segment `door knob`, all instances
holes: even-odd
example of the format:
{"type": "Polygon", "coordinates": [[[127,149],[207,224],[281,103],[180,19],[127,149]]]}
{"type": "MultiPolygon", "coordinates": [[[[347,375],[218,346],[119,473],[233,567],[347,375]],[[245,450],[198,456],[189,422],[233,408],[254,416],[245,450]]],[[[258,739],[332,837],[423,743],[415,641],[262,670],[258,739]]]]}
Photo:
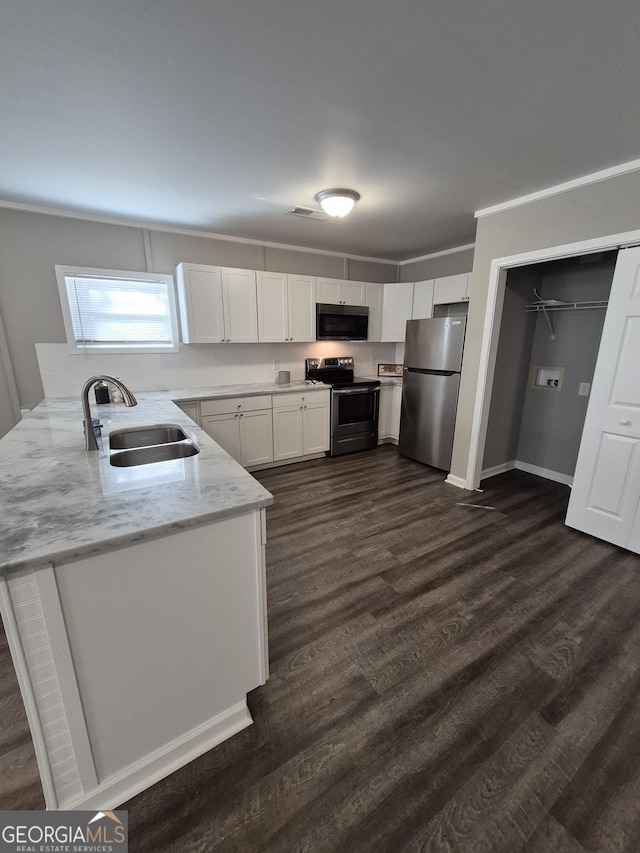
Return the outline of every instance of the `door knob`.
{"type": "Polygon", "coordinates": [[[619,420],[620,425],[627,426],[631,425],[631,420],[627,418],[623,418],[619,420]]]}

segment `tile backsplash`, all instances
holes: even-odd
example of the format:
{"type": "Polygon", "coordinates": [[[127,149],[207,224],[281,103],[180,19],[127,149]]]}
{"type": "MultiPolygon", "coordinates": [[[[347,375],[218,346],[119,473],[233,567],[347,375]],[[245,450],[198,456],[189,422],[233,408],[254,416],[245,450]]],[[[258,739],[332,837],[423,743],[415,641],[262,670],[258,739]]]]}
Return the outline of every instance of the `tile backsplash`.
{"type": "Polygon", "coordinates": [[[322,357],[345,354],[355,357],[355,375],[372,377],[376,375],[378,362],[396,362],[397,344],[388,343],[310,342],[311,343],[184,345],[179,353],[155,354],[86,354],[70,353],[66,344],[35,344],[45,397],[78,396],[84,382],[92,375],[106,373],[120,378],[134,391],[180,389],[261,382],[274,382],[279,369],[290,371],[292,381],[304,379],[304,359],[308,357],[322,357]]]}

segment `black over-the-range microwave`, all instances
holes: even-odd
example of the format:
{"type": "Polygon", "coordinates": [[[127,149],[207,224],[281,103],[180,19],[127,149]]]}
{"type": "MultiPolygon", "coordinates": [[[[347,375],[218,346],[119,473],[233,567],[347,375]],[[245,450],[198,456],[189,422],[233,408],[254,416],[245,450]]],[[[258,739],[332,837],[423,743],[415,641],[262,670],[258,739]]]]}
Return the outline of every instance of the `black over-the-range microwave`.
{"type": "Polygon", "coordinates": [[[342,304],[332,304],[316,303],[317,310],[316,339],[321,340],[368,341],[368,307],[342,304]]]}

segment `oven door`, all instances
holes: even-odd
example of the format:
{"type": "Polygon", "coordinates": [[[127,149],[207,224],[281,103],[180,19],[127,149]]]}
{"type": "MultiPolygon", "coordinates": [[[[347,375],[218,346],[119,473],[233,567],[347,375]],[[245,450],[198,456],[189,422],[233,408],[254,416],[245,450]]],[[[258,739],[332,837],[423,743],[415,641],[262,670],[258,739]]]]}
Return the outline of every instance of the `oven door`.
{"type": "Polygon", "coordinates": [[[369,431],[377,430],[378,424],[379,402],[379,387],[358,387],[352,388],[332,389],[332,436],[340,436],[369,431]]]}

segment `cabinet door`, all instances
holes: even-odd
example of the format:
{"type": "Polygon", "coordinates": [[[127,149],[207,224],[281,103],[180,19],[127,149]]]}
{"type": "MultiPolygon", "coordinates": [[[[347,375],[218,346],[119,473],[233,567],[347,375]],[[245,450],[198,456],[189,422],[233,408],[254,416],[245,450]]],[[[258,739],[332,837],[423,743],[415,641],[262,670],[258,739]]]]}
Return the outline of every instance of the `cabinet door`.
{"type": "Polygon", "coordinates": [[[245,467],[253,466],[273,461],[273,447],[272,414],[271,409],[245,412],[241,412],[238,416],[240,439],[240,462],[245,467]]]}
{"type": "Polygon", "coordinates": [[[394,386],[382,384],[380,388],[380,398],[379,421],[378,427],[379,439],[384,439],[391,436],[392,411],[393,401],[393,394],[394,386]]]}
{"type": "Polygon", "coordinates": [[[227,413],[218,415],[202,416],[202,427],[205,431],[211,437],[228,453],[239,462],[241,456],[239,430],[239,417],[237,413],[227,413]]]}
{"type": "Polygon", "coordinates": [[[307,342],[316,340],[316,283],[314,277],[289,275],[288,280],[288,341],[307,342]]]}
{"type": "Polygon", "coordinates": [[[252,270],[222,268],[221,272],[225,323],[225,339],[229,342],[245,343],[258,341],[256,281],[256,273],[252,270]]]}
{"type": "Polygon", "coordinates": [[[316,297],[318,303],[333,304],[341,304],[343,300],[342,289],[342,283],[340,280],[325,278],[316,278],[316,297]]]}
{"type": "Polygon", "coordinates": [[[401,413],[402,391],[402,385],[398,385],[393,387],[393,391],[391,415],[390,437],[399,442],[399,438],[401,413]]]}
{"type": "Polygon", "coordinates": [[[256,279],[258,322],[258,336],[260,341],[267,342],[283,342],[289,339],[288,296],[288,276],[284,274],[265,272],[256,272],[256,279]]]}
{"type": "Polygon", "coordinates": [[[226,336],[225,332],[221,275],[220,267],[180,263],[176,270],[182,337],[183,343],[220,343],[226,336]]]}
{"type": "Polygon", "coordinates": [[[383,315],[383,333],[382,340],[390,342],[405,342],[406,322],[412,317],[413,297],[413,283],[384,284],[383,315]]]}
{"type": "Polygon", "coordinates": [[[303,404],[302,418],[303,430],[302,450],[303,454],[319,453],[329,449],[329,402],[310,402],[303,404]]]}
{"type": "Polygon", "coordinates": [[[365,306],[367,303],[366,282],[348,281],[346,280],[342,282],[342,299],[345,304],[352,305],[365,306]]]}
{"type": "Polygon", "coordinates": [[[429,319],[433,317],[434,291],[434,280],[424,280],[426,281],[414,282],[414,288],[412,314],[411,319],[429,319]]]}
{"type": "Polygon", "coordinates": [[[273,435],[274,461],[284,460],[301,456],[303,452],[302,427],[302,418],[303,410],[301,405],[293,405],[273,408],[273,435]]]}
{"type": "Polygon", "coordinates": [[[434,304],[443,304],[468,301],[468,285],[469,273],[440,278],[436,278],[434,284],[434,304]]]}
{"type": "Polygon", "coordinates": [[[368,283],[366,287],[367,291],[367,303],[369,310],[368,333],[368,341],[378,342],[382,340],[383,293],[383,285],[376,283],[368,283]]]}

